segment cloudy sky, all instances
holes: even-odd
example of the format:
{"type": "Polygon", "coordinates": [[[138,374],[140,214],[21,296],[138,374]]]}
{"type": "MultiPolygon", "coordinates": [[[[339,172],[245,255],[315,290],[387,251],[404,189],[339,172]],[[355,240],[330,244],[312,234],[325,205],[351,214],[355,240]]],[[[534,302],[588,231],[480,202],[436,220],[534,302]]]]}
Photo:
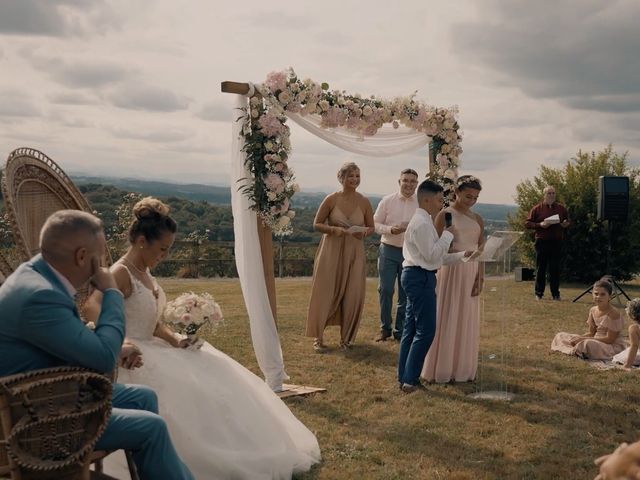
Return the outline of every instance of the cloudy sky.
{"type": "MultiPolygon", "coordinates": [[[[638,166],[640,131],[640,3],[636,0],[559,0],[539,3],[525,0],[460,0],[453,2],[425,0],[374,0],[272,1],[152,0],[0,0],[0,157],[17,147],[30,146],[43,150],[71,174],[90,174],[228,185],[232,111],[230,95],[220,93],[221,80],[261,82],[270,71],[293,67],[298,74],[352,93],[390,97],[418,92],[419,98],[435,106],[457,106],[464,137],[461,173],[477,174],[485,184],[480,200],[486,203],[512,203],[517,182],[535,175],[540,165],[561,166],[579,150],[601,150],[610,142],[618,152],[629,151],[631,163],[638,166]]],[[[341,151],[292,125],[292,164],[303,190],[336,189],[335,170],[347,159],[361,164],[364,193],[385,193],[394,190],[397,171],[410,165],[425,173],[427,150],[387,159],[361,157],[341,151]]]]}

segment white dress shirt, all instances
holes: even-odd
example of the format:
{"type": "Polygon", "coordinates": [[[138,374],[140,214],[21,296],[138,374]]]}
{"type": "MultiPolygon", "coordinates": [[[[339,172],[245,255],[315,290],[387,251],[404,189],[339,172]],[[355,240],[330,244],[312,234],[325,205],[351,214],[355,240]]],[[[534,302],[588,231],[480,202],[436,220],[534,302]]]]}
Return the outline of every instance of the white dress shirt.
{"type": "MultiPolygon", "coordinates": [[[[77,290],[65,276],[57,270],[49,263],[45,261],[48,266],[50,267],[54,274],[60,281],[71,298],[75,300],[75,297],[77,293],[77,290]]],[[[117,288],[107,288],[101,293],[111,290],[118,292],[121,296],[125,297],[124,296],[121,291],[117,288]]]]}
{"type": "Polygon", "coordinates": [[[384,196],[378,205],[374,215],[375,231],[381,235],[381,242],[385,244],[397,247],[402,248],[404,239],[404,233],[392,234],[391,231],[392,227],[406,224],[410,221],[418,206],[417,198],[415,194],[410,197],[406,197],[399,192],[384,196]]]}
{"type": "Polygon", "coordinates": [[[46,262],[49,267],[50,267],[54,274],[62,284],[67,292],[71,298],[75,298],[77,291],[68,279],[61,273],[53,267],[50,263],[46,262]]]}
{"type": "Polygon", "coordinates": [[[431,217],[428,212],[421,208],[418,208],[411,219],[405,233],[405,239],[403,247],[403,257],[404,255],[403,267],[417,266],[430,271],[435,271],[440,268],[443,264],[449,264],[459,262],[463,257],[465,252],[447,253],[453,238],[453,234],[445,230],[439,238],[431,217]]]}

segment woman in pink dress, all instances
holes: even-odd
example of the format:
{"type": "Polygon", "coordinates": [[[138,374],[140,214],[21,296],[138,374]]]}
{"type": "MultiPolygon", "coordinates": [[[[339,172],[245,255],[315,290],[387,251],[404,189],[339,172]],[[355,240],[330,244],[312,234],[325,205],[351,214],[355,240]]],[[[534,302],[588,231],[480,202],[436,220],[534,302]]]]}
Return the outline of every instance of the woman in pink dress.
{"type": "Polygon", "coordinates": [[[595,304],[589,311],[587,322],[588,331],[582,335],[563,332],[556,334],[551,345],[551,350],[592,360],[610,360],[618,353],[622,352],[625,348],[624,340],[620,337],[620,333],[624,326],[624,318],[621,312],[610,303],[613,290],[612,282],[604,278],[594,283],[592,290],[593,299],[595,304]]]}
{"type": "MultiPolygon", "coordinates": [[[[462,382],[475,380],[478,362],[480,307],[479,297],[483,284],[483,266],[474,260],[463,263],[442,266],[437,275],[437,313],[436,334],[432,345],[428,352],[422,372],[422,378],[430,382],[446,383],[451,381],[462,382]]],[[[434,225],[440,233],[445,226],[445,214],[450,212],[456,233],[450,251],[476,250],[484,241],[484,225],[481,217],[470,209],[476,203],[482,187],[478,178],[468,175],[460,177],[456,183],[456,200],[452,205],[442,210],[437,216],[434,225]]]]}

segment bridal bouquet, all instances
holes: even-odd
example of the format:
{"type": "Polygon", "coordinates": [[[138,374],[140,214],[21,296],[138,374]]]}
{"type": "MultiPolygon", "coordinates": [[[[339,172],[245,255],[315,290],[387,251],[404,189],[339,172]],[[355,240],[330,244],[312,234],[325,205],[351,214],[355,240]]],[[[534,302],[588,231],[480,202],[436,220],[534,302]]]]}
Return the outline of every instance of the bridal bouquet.
{"type": "Polygon", "coordinates": [[[178,332],[186,334],[192,342],[191,348],[200,348],[204,342],[196,337],[197,331],[204,325],[208,323],[215,326],[221,323],[223,319],[221,309],[209,293],[197,294],[190,292],[182,294],[172,301],[167,303],[164,313],[164,321],[172,325],[178,332]]]}

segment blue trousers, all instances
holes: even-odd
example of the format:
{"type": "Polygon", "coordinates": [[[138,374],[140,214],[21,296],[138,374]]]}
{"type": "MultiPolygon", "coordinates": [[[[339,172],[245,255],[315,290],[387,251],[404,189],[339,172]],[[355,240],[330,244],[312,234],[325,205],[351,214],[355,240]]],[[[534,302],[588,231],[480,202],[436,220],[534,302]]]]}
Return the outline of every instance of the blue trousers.
{"type": "Polygon", "coordinates": [[[158,414],[158,404],[155,392],[146,386],[114,384],[112,401],[113,409],[106,428],[96,446],[96,450],[114,450],[123,449],[131,451],[141,480],[193,480],[193,476],[180,459],[173,445],[165,422],[158,414]]]}
{"type": "Polygon", "coordinates": [[[393,298],[396,281],[398,286],[398,295],[395,325],[393,329],[393,336],[399,340],[402,334],[405,315],[406,299],[406,295],[401,283],[402,264],[403,260],[402,248],[388,245],[381,243],[379,249],[378,265],[379,279],[378,291],[379,295],[380,311],[380,328],[382,332],[392,333],[392,314],[393,298]]]}
{"type": "Polygon", "coordinates": [[[426,355],[434,339],[436,327],[436,296],[435,292],[436,282],[435,272],[425,270],[419,267],[407,267],[402,270],[401,282],[407,296],[406,316],[400,346],[398,366],[398,378],[399,382],[417,386],[426,355]]]}

